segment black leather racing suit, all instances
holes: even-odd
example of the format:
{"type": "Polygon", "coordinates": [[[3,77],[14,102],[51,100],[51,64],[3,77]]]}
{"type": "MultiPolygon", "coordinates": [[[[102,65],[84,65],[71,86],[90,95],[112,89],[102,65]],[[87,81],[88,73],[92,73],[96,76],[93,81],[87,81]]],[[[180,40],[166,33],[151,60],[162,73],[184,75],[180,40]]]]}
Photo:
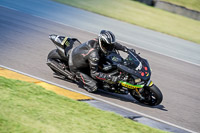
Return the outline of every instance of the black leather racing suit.
{"type": "MultiPolygon", "coordinates": [[[[107,74],[100,72],[98,68],[100,57],[100,53],[101,53],[99,44],[98,43],[97,39],[93,39],[80,45],[77,47],[73,48],[69,54],[69,65],[70,71],[75,73],[82,83],[84,88],[91,92],[97,90],[97,82],[93,79],[106,80],[112,80],[113,77],[107,74]]],[[[114,49],[119,50],[125,51],[126,47],[118,43],[115,43],[114,45],[114,49]]]]}

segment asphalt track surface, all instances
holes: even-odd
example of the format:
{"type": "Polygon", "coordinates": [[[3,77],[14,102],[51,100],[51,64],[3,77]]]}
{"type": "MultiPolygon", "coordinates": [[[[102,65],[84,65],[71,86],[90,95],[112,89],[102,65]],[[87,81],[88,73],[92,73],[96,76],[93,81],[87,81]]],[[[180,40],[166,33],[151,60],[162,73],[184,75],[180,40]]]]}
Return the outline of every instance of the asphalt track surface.
{"type": "MultiPolygon", "coordinates": [[[[135,49],[142,54],[141,55],[149,60],[152,70],[153,70],[152,79],[156,85],[160,88],[164,96],[163,102],[159,106],[151,107],[141,105],[130,96],[104,93],[103,91],[96,94],[89,94],[97,97],[112,102],[130,109],[135,110],[154,117],[177,125],[200,133],[200,104],[199,102],[200,86],[199,80],[200,66],[159,54],[123,43],[123,44],[127,46],[135,49]]],[[[87,92],[76,85],[59,79],[53,78],[52,73],[45,63],[49,51],[55,48],[54,46],[48,38],[48,34],[55,33],[62,35],[70,36],[79,38],[80,41],[84,42],[92,38],[96,37],[96,35],[92,33],[72,27],[37,17],[21,12],[2,7],[0,7],[0,64],[41,78],[61,85],[66,86],[85,93],[87,92]]]]}
{"type": "Polygon", "coordinates": [[[137,26],[126,23],[119,21],[106,17],[89,12],[76,8],[65,5],[48,0],[0,0],[0,5],[16,9],[17,10],[29,14],[42,17],[43,18],[65,24],[98,34],[101,29],[107,29],[113,31],[118,39],[129,43],[138,47],[166,55],[177,59],[186,61],[195,64],[200,65],[200,49],[199,45],[191,42],[164,34],[150,30],[137,26]]]}

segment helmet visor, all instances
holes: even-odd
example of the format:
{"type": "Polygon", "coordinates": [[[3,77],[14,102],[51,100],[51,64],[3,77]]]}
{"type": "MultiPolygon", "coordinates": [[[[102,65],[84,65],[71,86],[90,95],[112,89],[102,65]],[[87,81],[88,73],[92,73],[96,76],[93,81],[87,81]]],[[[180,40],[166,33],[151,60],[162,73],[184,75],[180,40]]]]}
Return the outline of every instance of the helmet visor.
{"type": "Polygon", "coordinates": [[[113,49],[113,44],[109,44],[105,42],[101,41],[103,42],[101,43],[104,50],[108,51],[112,51],[113,49]]]}

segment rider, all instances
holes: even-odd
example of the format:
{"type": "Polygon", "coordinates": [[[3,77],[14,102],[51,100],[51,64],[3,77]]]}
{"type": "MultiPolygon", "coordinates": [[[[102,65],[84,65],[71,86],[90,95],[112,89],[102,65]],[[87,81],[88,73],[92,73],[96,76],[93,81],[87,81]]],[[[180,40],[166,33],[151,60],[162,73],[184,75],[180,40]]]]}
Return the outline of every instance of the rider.
{"type": "Polygon", "coordinates": [[[100,58],[101,58],[103,54],[105,56],[110,51],[116,50],[120,50],[126,52],[127,48],[116,42],[115,37],[115,36],[112,32],[104,30],[102,30],[97,38],[88,41],[82,44],[77,47],[73,48],[72,49],[69,54],[69,65],[70,71],[74,73],[79,80],[80,82],[83,86],[88,92],[94,92],[98,89],[97,81],[95,81],[95,79],[102,80],[109,82],[115,83],[120,80],[120,76],[112,76],[108,74],[101,72],[100,71],[98,67],[100,62],[100,58]]]}

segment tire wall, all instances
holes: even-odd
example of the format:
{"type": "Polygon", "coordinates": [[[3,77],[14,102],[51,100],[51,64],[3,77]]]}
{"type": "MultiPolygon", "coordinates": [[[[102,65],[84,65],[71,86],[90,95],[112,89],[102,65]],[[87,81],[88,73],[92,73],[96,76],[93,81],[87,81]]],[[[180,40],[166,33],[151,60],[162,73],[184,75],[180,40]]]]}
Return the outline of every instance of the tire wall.
{"type": "Polygon", "coordinates": [[[200,22],[200,12],[198,11],[192,10],[182,6],[177,5],[167,2],[159,0],[137,0],[148,5],[153,6],[156,8],[162,9],[167,11],[181,15],[187,17],[197,20],[199,20],[200,22]]]}

